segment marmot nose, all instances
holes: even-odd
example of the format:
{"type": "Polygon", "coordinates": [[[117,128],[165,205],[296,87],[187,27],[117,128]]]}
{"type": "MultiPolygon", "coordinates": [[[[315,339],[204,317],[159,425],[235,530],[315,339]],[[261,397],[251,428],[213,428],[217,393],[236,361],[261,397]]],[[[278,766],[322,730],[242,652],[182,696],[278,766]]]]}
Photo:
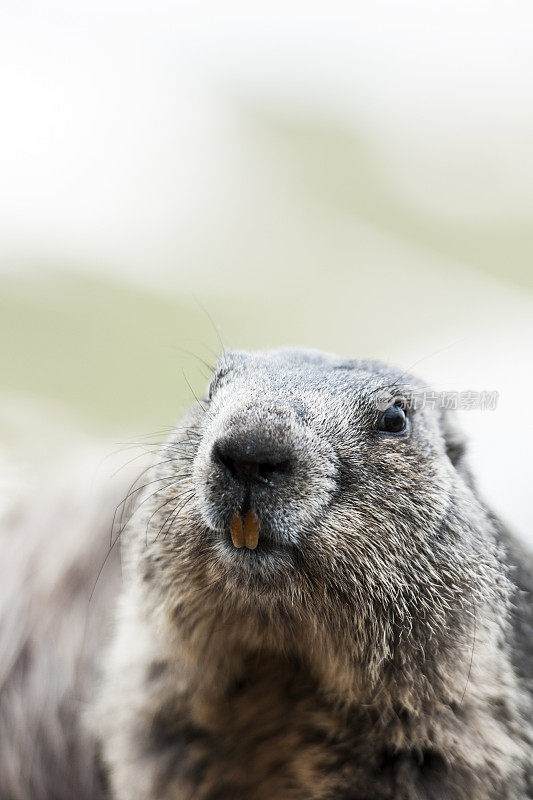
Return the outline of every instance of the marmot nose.
{"type": "Polygon", "coordinates": [[[250,438],[239,438],[216,442],[213,449],[213,458],[232,478],[243,484],[262,483],[268,485],[273,484],[287,475],[292,470],[292,459],[287,451],[274,444],[259,443],[250,438]]]}

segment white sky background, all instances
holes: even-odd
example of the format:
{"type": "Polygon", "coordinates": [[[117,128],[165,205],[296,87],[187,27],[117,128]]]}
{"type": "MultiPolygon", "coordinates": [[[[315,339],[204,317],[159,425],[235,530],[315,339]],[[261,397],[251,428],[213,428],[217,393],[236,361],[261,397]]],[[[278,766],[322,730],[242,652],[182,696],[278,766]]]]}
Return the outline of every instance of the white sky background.
{"type": "MultiPolygon", "coordinates": [[[[249,221],[245,185],[256,168],[243,140],[233,98],[260,105],[303,111],[367,130],[392,184],[413,206],[456,221],[530,220],[533,208],[533,7],[530,2],[403,1],[325,2],[103,2],[99,0],[35,3],[4,2],[0,22],[0,270],[12,271],[36,258],[66,267],[118,275],[162,292],[224,292],[231,298],[247,280],[239,266],[219,280],[216,250],[201,271],[183,255],[204,252],[206,236],[218,246],[239,236],[235,220],[249,221]]],[[[489,438],[486,417],[464,419],[473,439],[473,458],[484,488],[496,506],[523,531],[532,529],[530,454],[533,448],[532,391],[533,305],[530,298],[487,277],[481,296],[475,274],[463,283],[477,337],[435,358],[420,370],[445,388],[498,388],[503,398],[489,438]]],[[[424,338],[425,352],[462,337],[451,318],[448,331],[424,338]]],[[[391,341],[390,358],[417,359],[421,348],[391,341]]],[[[267,278],[273,287],[287,264],[272,258],[267,278]]],[[[464,266],[434,261],[444,291],[446,274],[464,266]]],[[[401,255],[394,237],[380,231],[384,252],[401,255]]],[[[406,268],[425,258],[425,253],[413,253],[406,268]]],[[[339,221],[339,249],[345,234],[339,221]]]]}
{"type": "Polygon", "coordinates": [[[0,135],[0,255],[25,256],[32,253],[118,271],[166,287],[173,277],[180,289],[197,289],[202,278],[209,285],[210,274],[176,269],[176,240],[194,249],[210,217],[223,217],[229,174],[243,163],[230,96],[247,97],[254,102],[298,107],[341,120],[343,124],[364,123],[387,167],[389,178],[415,205],[463,220],[505,215],[517,219],[533,209],[533,46],[533,9],[529,2],[382,2],[241,2],[111,3],[79,1],[36,3],[22,2],[4,4],[0,29],[2,120],[0,135]],[[414,175],[411,164],[413,152],[422,166],[414,175]],[[147,275],[146,258],[153,264],[147,275]],[[465,182],[465,168],[473,177],[465,182]]]}

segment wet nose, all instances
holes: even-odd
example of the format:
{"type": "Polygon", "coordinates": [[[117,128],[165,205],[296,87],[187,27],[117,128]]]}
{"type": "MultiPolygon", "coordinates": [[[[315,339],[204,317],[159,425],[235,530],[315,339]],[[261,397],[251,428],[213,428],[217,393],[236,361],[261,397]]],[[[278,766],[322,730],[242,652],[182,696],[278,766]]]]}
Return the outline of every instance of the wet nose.
{"type": "Polygon", "coordinates": [[[254,483],[272,485],[284,479],[291,471],[293,467],[293,457],[286,447],[277,443],[258,440],[254,435],[235,437],[215,442],[213,453],[214,459],[219,465],[231,478],[244,485],[250,485],[254,483]]]}

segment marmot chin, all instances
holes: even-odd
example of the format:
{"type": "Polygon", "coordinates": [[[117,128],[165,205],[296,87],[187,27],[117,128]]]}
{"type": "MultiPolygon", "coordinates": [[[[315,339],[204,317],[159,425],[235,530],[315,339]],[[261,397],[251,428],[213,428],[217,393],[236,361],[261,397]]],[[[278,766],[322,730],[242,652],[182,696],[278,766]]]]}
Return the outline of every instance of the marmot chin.
{"type": "Polygon", "coordinates": [[[424,389],[422,382],[378,362],[347,360],[313,351],[284,349],[259,353],[227,352],[219,361],[206,398],[196,404],[160,452],[139,493],[122,538],[123,586],[118,599],[115,633],[106,653],[96,708],[89,714],[110,799],[123,800],[523,800],[532,797],[532,557],[510,536],[480,498],[464,461],[464,440],[447,410],[412,402],[413,394],[424,389]]]}

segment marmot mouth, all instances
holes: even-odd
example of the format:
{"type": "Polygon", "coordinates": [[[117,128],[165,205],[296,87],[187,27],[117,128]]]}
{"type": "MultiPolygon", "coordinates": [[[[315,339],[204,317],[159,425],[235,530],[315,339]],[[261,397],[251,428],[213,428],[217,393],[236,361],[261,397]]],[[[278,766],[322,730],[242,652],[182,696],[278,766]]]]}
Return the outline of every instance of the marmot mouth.
{"type": "Polygon", "coordinates": [[[259,522],[256,514],[251,508],[247,513],[243,521],[241,514],[235,511],[230,527],[231,539],[234,546],[239,549],[245,546],[249,549],[255,550],[258,544],[259,538],[259,522]]]}

